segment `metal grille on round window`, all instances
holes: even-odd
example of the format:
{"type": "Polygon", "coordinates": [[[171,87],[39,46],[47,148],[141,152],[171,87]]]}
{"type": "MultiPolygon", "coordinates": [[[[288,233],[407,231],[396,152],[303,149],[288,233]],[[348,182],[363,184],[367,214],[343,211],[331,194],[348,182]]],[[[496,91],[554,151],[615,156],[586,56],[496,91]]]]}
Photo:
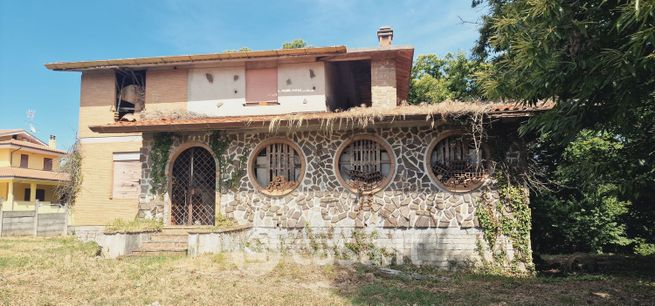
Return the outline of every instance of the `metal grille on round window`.
{"type": "Polygon", "coordinates": [[[475,188],[481,184],[488,174],[488,168],[486,163],[483,158],[482,149],[477,150],[471,138],[463,135],[458,135],[445,138],[437,143],[432,150],[430,158],[431,169],[436,179],[448,189],[452,191],[467,191],[475,188]]]}
{"type": "Polygon", "coordinates": [[[257,153],[253,171],[257,183],[262,190],[273,195],[279,195],[284,194],[297,187],[301,176],[302,166],[301,156],[292,145],[285,143],[272,143],[265,146],[257,153]]]}
{"type": "Polygon", "coordinates": [[[342,152],[339,158],[339,170],[342,180],[352,189],[358,192],[370,192],[383,186],[390,176],[392,169],[392,162],[389,153],[385,147],[378,142],[372,139],[358,139],[349,144],[342,152]]]}

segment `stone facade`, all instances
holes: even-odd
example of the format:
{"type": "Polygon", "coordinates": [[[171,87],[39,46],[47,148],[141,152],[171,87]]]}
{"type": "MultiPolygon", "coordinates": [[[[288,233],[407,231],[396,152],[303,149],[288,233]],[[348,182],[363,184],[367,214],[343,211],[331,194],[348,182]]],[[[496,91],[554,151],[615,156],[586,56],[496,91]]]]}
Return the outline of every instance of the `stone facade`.
{"type": "MultiPolygon", "coordinates": [[[[223,167],[225,173],[217,174],[217,190],[221,190],[217,202],[218,212],[240,224],[252,224],[252,237],[262,238],[272,246],[293,236],[294,232],[310,229],[316,232],[337,231],[341,233],[351,233],[357,230],[383,233],[384,239],[376,239],[375,244],[401,257],[408,257],[415,263],[431,263],[444,266],[452,259],[449,254],[457,254],[457,260],[478,256],[477,242],[481,240],[482,232],[475,213],[482,193],[479,189],[464,193],[454,193],[440,188],[427,173],[425,158],[430,142],[444,133],[452,132],[453,128],[443,124],[435,128],[428,126],[402,127],[382,127],[363,130],[334,131],[312,130],[276,135],[266,132],[244,131],[223,133],[227,143],[223,167]],[[335,176],[334,159],[339,146],[353,136],[363,134],[377,135],[391,146],[395,163],[395,175],[384,189],[371,195],[356,194],[340,184],[335,176]],[[259,143],[272,137],[284,137],[296,143],[301,149],[305,159],[305,171],[303,179],[295,190],[283,196],[269,196],[259,191],[246,173],[247,161],[253,150],[259,143]],[[239,174],[230,188],[221,185],[235,174],[239,174]],[[446,245],[443,241],[453,242],[446,245]]],[[[170,203],[167,195],[156,197],[149,192],[151,180],[148,156],[155,135],[146,133],[143,137],[142,161],[143,165],[142,193],[140,199],[140,217],[169,219],[170,203]]],[[[200,145],[209,148],[211,132],[176,134],[170,151],[171,159],[182,150],[191,145],[200,145]]],[[[484,193],[491,201],[497,201],[498,193],[492,189],[484,193]]],[[[332,245],[344,245],[333,240],[332,245]]]]}
{"type": "MultiPolygon", "coordinates": [[[[228,145],[225,160],[229,161],[221,178],[229,177],[232,172],[244,173],[234,188],[222,190],[219,202],[221,213],[241,224],[250,223],[255,227],[283,228],[316,227],[428,228],[473,228],[478,226],[475,216],[476,200],[481,194],[477,191],[466,193],[452,193],[441,189],[428,177],[424,163],[424,155],[431,140],[444,132],[443,128],[425,127],[380,128],[364,131],[309,131],[277,136],[287,137],[300,146],[306,161],[306,171],[302,182],[292,193],[281,197],[272,197],[259,192],[245,173],[247,166],[244,162],[257,144],[272,136],[267,133],[227,133],[228,145]],[[335,176],[334,161],[337,148],[351,136],[364,133],[378,135],[392,146],[396,169],[395,175],[387,187],[371,196],[353,193],[339,183],[335,176]]],[[[153,134],[144,134],[142,154],[143,167],[142,192],[140,199],[140,216],[162,218],[166,215],[167,197],[157,199],[149,190],[151,182],[150,167],[148,160],[149,150],[153,143],[153,134]]],[[[176,136],[170,151],[173,156],[181,145],[192,143],[209,144],[209,133],[194,133],[176,136]]],[[[490,196],[498,197],[493,191],[490,196]]]]}
{"type": "MultiPolygon", "coordinates": [[[[271,197],[258,192],[247,177],[240,179],[238,190],[226,190],[221,195],[221,211],[228,217],[238,221],[251,223],[256,227],[269,227],[292,228],[309,226],[316,227],[438,228],[476,228],[475,199],[480,196],[479,192],[461,194],[451,193],[440,189],[428,176],[424,164],[424,158],[429,142],[440,133],[441,129],[434,130],[428,127],[402,128],[387,128],[356,132],[337,132],[329,133],[316,131],[300,132],[288,137],[302,148],[306,161],[306,171],[303,181],[297,189],[283,197],[271,197]],[[396,173],[389,185],[383,190],[372,195],[359,195],[350,191],[339,183],[335,176],[334,161],[337,148],[351,136],[363,133],[377,135],[389,142],[395,156],[396,173]]],[[[238,160],[243,156],[248,156],[256,145],[270,136],[266,134],[231,134],[227,160],[238,160]]],[[[234,165],[230,165],[230,171],[234,171],[234,165]]]]}

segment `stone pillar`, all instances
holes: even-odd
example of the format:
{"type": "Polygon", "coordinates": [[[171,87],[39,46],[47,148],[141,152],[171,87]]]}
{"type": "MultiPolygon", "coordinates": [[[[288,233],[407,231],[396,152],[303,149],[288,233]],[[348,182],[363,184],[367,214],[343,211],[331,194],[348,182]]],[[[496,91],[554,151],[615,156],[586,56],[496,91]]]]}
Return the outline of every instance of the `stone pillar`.
{"type": "Polygon", "coordinates": [[[371,85],[372,107],[386,107],[388,108],[397,106],[396,70],[395,61],[389,58],[384,58],[382,59],[373,59],[371,62],[371,85]]]}

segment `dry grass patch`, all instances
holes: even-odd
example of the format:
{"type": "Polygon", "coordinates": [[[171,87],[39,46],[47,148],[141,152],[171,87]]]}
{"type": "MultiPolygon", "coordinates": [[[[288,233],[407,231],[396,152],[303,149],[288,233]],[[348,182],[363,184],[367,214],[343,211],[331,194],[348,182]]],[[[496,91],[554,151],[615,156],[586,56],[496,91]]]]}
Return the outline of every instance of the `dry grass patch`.
{"type": "Polygon", "coordinates": [[[149,220],[137,218],[132,220],[116,219],[111,222],[105,229],[105,233],[134,233],[153,232],[157,232],[161,231],[163,227],[163,223],[158,220],[149,220]]]}
{"type": "Polygon", "coordinates": [[[374,268],[356,265],[325,265],[311,264],[311,259],[293,260],[292,256],[282,257],[264,273],[251,273],[249,268],[262,264],[256,261],[235,262],[232,254],[205,255],[197,258],[181,257],[128,257],[116,260],[98,258],[98,247],[93,243],[82,243],[68,237],[64,238],[40,238],[0,239],[0,305],[146,305],[158,302],[162,305],[205,305],[214,304],[283,305],[410,304],[548,304],[655,304],[655,284],[652,278],[587,274],[552,277],[518,278],[443,272],[404,267],[431,277],[420,280],[386,276],[374,268]]]}
{"type": "Polygon", "coordinates": [[[234,304],[348,304],[348,299],[328,290],[318,290],[304,287],[305,283],[313,279],[325,279],[321,268],[296,270],[292,275],[284,268],[276,268],[266,275],[252,276],[235,267],[223,254],[202,256],[198,258],[180,257],[130,257],[114,260],[97,257],[98,247],[92,243],[80,243],[71,238],[58,238],[54,239],[34,238],[8,239],[4,238],[0,240],[0,305],[34,305],[38,304],[63,305],[98,304],[107,305],[144,305],[158,302],[163,305],[234,304]]]}

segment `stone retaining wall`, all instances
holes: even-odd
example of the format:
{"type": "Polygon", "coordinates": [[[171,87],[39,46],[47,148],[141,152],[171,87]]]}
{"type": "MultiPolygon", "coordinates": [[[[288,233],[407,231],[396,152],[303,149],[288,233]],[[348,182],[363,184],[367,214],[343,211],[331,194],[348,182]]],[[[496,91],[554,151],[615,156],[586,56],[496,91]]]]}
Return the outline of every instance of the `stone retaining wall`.
{"type": "MultiPolygon", "coordinates": [[[[267,252],[282,253],[292,258],[294,254],[311,255],[323,260],[351,260],[384,265],[409,263],[417,265],[430,265],[448,269],[479,264],[481,254],[486,257],[490,256],[489,250],[479,250],[478,248],[482,233],[480,229],[444,229],[440,228],[420,229],[387,229],[325,228],[285,229],[281,228],[264,228],[260,227],[209,233],[190,233],[189,238],[189,256],[217,253],[233,253],[242,251],[247,247],[249,252],[267,252]]],[[[507,249],[510,260],[514,255],[511,246],[507,249]]]]}

